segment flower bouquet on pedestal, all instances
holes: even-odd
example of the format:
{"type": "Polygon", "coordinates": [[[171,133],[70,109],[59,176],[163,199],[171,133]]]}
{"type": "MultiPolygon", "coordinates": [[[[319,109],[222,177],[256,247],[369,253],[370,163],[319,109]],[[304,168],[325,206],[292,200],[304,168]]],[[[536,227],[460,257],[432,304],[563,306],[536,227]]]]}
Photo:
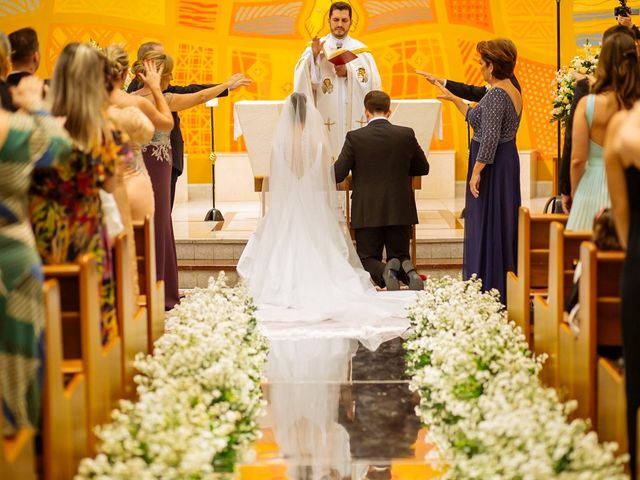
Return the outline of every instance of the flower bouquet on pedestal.
{"type": "Polygon", "coordinates": [[[563,127],[566,123],[569,115],[576,82],[579,78],[591,75],[595,72],[600,51],[600,45],[593,45],[587,40],[578,55],[574,56],[569,65],[562,67],[556,74],[552,87],[552,93],[553,97],[552,101],[551,122],[560,121],[563,127]]]}

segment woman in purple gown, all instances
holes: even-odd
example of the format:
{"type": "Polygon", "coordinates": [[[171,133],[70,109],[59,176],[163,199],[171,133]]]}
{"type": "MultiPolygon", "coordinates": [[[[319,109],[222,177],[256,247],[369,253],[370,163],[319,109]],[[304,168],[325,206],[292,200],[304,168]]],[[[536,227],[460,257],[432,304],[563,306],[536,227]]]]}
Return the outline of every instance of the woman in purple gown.
{"type": "Polygon", "coordinates": [[[480,68],[483,78],[491,88],[475,107],[471,107],[440,84],[436,83],[443,94],[437,98],[453,102],[475,131],[471,145],[467,178],[468,186],[466,193],[463,265],[463,278],[468,279],[475,273],[482,281],[484,290],[498,289],[502,303],[506,303],[506,272],[516,270],[517,260],[517,232],[518,212],[521,202],[519,157],[515,141],[522,111],[522,96],[511,81],[516,63],[517,51],[513,42],[507,38],[479,42],[476,48],[480,58],[480,68]]]}

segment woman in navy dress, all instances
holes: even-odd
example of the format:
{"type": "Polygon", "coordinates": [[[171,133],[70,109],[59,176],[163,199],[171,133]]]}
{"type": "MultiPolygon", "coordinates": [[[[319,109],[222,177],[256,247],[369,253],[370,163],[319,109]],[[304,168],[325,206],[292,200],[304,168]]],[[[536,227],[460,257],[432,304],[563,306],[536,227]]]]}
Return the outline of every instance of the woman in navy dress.
{"type": "Polygon", "coordinates": [[[483,77],[490,87],[487,93],[474,108],[455,96],[439,83],[435,83],[443,94],[437,98],[453,102],[469,123],[474,131],[470,152],[466,194],[463,265],[463,277],[468,280],[474,273],[482,280],[483,290],[498,289],[502,303],[506,304],[506,272],[516,270],[517,260],[517,234],[518,212],[521,202],[519,157],[515,141],[522,111],[522,96],[511,81],[516,63],[517,50],[513,42],[507,38],[479,42],[476,48],[480,58],[480,69],[483,77]]]}

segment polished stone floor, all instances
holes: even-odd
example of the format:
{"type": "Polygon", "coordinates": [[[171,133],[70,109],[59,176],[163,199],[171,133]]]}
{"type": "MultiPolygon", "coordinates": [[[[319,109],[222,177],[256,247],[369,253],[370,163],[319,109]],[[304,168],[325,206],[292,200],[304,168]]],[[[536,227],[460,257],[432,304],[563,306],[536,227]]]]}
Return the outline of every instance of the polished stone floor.
{"type": "Polygon", "coordinates": [[[355,341],[336,339],[284,341],[273,344],[266,372],[268,380],[263,389],[268,404],[266,416],[262,420],[263,438],[255,446],[256,459],[243,464],[239,470],[241,479],[275,479],[307,480],[423,479],[440,478],[441,472],[425,461],[425,456],[434,447],[425,441],[426,428],[422,428],[413,410],[419,398],[410,392],[404,373],[404,351],[400,337],[384,343],[374,352],[368,351],[355,341]]]}

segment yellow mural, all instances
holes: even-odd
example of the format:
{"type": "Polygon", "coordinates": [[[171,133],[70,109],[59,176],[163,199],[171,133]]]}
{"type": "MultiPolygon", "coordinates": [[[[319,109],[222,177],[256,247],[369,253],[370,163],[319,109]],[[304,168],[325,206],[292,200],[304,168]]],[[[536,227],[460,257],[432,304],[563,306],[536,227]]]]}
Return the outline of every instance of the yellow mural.
{"type": "MultiPolygon", "coordinates": [[[[95,40],[101,45],[122,42],[133,57],[141,41],[158,40],[176,57],[175,84],[222,81],[233,72],[240,71],[255,80],[251,86],[231,93],[215,110],[216,151],[242,151],[244,144],[233,140],[232,102],[243,99],[283,99],[291,92],[293,67],[312,34],[326,34],[326,13],[332,0],[133,0],[4,0],[0,6],[0,27],[5,33],[26,26],[33,26],[39,33],[43,60],[39,75],[51,76],[56,57],[66,42],[95,40]]],[[[547,160],[538,168],[539,178],[550,179],[550,160],[556,153],[556,127],[549,123],[551,81],[555,68],[555,0],[352,0],[354,23],[351,34],[371,47],[380,71],[384,89],[396,98],[432,98],[436,93],[434,88],[413,73],[416,68],[468,82],[481,83],[475,52],[476,41],[502,36],[513,38],[519,50],[517,73],[523,87],[525,109],[517,144],[522,149],[538,148],[547,160]]],[[[573,3],[565,0],[562,5],[563,58],[568,59],[573,53],[577,39],[600,32],[612,24],[611,8],[603,8],[601,2],[577,0],[575,15],[573,3]],[[579,23],[578,36],[574,32],[574,21],[579,23]]],[[[189,162],[189,181],[196,184],[210,181],[209,151],[211,145],[209,111],[203,105],[181,115],[189,162]]],[[[463,118],[448,105],[444,105],[444,140],[434,142],[432,149],[456,149],[456,179],[463,180],[466,173],[467,130],[463,118]]]]}

